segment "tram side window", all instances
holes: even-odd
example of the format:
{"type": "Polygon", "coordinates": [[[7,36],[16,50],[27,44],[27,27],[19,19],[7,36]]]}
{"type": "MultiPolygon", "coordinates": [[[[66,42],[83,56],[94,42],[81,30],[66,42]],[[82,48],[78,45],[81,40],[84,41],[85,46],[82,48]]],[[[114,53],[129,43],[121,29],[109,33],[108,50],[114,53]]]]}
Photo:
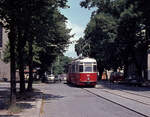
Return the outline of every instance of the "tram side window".
{"type": "Polygon", "coordinates": [[[83,65],[79,65],[79,72],[83,72],[83,65]]]}
{"type": "Polygon", "coordinates": [[[93,72],[97,72],[97,66],[95,64],[93,67],[93,72]]]}
{"type": "Polygon", "coordinates": [[[78,64],[76,64],[76,72],[78,72],[78,64]]]}
{"type": "Polygon", "coordinates": [[[72,65],[72,73],[76,72],[75,71],[75,65],[72,65]]]}
{"type": "Polygon", "coordinates": [[[72,67],[70,65],[69,69],[69,73],[72,73],[72,67]]]}

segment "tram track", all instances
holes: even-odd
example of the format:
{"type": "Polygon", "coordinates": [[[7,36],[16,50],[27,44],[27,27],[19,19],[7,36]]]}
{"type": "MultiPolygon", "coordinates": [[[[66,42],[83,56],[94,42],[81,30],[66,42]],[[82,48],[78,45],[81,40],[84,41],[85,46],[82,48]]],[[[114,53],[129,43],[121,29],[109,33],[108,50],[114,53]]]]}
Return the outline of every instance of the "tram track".
{"type": "MultiPolygon", "coordinates": [[[[117,94],[106,90],[102,90],[100,91],[106,92],[111,94],[116,95],[120,97],[134,101],[135,101],[142,104],[147,105],[149,105],[150,107],[150,104],[145,103],[141,101],[131,98],[125,97],[127,96],[123,96],[119,94],[117,94]]],[[[130,93],[123,91],[124,92],[129,94],[133,94],[133,95],[142,97],[150,99],[149,97],[138,95],[131,93],[130,93]]]]}
{"type": "MultiPolygon", "coordinates": [[[[141,101],[139,100],[141,99],[135,100],[137,99],[130,98],[126,96],[124,96],[118,93],[117,95],[116,92],[114,94],[114,91],[116,91],[120,92],[119,91],[127,94],[137,96],[142,98],[149,99],[150,101],[150,96],[141,95],[141,94],[134,93],[127,91],[121,89],[120,91],[120,89],[118,90],[111,88],[110,87],[110,92],[108,88],[102,88],[102,90],[100,91],[106,92],[111,94],[116,95],[120,97],[124,98],[135,101],[139,103],[145,104],[146,105],[150,105],[150,102],[146,103],[145,103],[141,101]]],[[[99,89],[101,88],[97,88],[95,89],[99,89]]]]}
{"type": "MultiPolygon", "coordinates": [[[[119,91],[123,92],[134,95],[143,97],[148,98],[150,99],[150,96],[146,96],[144,95],[131,92],[127,91],[129,89],[119,89],[119,91]]],[[[117,89],[111,88],[110,86],[110,89],[114,90],[118,90],[117,89]]],[[[109,88],[105,88],[103,89],[107,89],[109,88]]],[[[99,89],[101,88],[96,88],[99,89]]],[[[115,88],[116,88],[116,87],[115,86],[115,88]]],[[[137,89],[137,91],[138,91],[138,90],[137,89]]],[[[150,94],[150,93],[149,92],[149,94],[150,94]]]]}
{"type": "Polygon", "coordinates": [[[150,96],[147,96],[134,93],[127,91],[123,90],[119,90],[126,93],[131,94],[138,96],[144,97],[150,99],[150,96]]]}
{"type": "MultiPolygon", "coordinates": [[[[87,92],[105,100],[109,101],[110,102],[120,106],[124,108],[133,112],[134,112],[144,117],[149,117],[149,116],[126,106],[124,106],[123,104],[118,103],[112,100],[104,97],[105,97],[93,92],[93,91],[91,91],[85,88],[82,88],[83,90],[87,91],[87,92]]],[[[132,101],[135,101],[139,103],[141,103],[142,102],[136,101],[136,100],[132,100],[132,101]]],[[[131,100],[130,98],[126,98],[126,99],[130,99],[131,100]]],[[[116,94],[113,94],[113,95],[116,95],[116,94]]],[[[122,97],[122,98],[125,98],[125,97],[122,97]]],[[[119,96],[118,94],[117,96],[119,96]]],[[[145,103],[144,104],[146,105],[145,103]]],[[[108,93],[108,92],[107,92],[108,93]]],[[[111,94],[112,94],[112,93],[111,94]]],[[[120,96],[121,97],[121,96],[120,96]]],[[[143,103],[142,103],[143,104],[143,103]]]]}

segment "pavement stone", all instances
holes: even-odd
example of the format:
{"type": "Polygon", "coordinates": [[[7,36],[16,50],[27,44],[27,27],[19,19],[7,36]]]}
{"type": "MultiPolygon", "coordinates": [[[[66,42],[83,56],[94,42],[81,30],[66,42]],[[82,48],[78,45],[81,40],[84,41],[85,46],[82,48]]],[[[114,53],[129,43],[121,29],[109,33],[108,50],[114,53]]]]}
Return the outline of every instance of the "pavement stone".
{"type": "Polygon", "coordinates": [[[19,114],[19,117],[40,117],[40,112],[41,104],[42,100],[40,99],[36,101],[31,103],[33,106],[33,108],[24,110],[24,111],[19,114]]]}
{"type": "MultiPolygon", "coordinates": [[[[9,87],[10,89],[10,85],[9,83],[1,82],[0,83],[0,117],[40,117],[40,112],[42,101],[42,94],[41,90],[37,87],[36,88],[37,84],[35,85],[36,89],[37,91],[38,89],[38,92],[35,97],[34,97],[30,100],[31,99],[27,100],[22,101],[24,100],[22,100],[18,102],[19,101],[17,101],[20,106],[24,108],[22,112],[15,114],[13,114],[9,113],[7,107],[8,109],[8,104],[6,104],[6,101],[10,100],[9,99],[10,92],[9,87]]],[[[34,94],[35,93],[37,92],[33,92],[33,96],[34,94]]],[[[33,86],[34,88],[34,83],[33,86]]]]}

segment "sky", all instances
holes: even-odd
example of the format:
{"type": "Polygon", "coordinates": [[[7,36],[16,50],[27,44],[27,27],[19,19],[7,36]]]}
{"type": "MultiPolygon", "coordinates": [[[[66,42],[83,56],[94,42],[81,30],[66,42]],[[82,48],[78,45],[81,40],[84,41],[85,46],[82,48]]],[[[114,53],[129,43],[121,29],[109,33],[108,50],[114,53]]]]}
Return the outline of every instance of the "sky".
{"type": "MultiPolygon", "coordinates": [[[[79,38],[84,36],[84,31],[86,27],[86,26],[90,20],[90,15],[91,17],[92,10],[90,10],[83,8],[80,7],[80,2],[83,0],[68,0],[67,6],[68,5],[71,7],[66,9],[61,10],[61,13],[65,15],[68,19],[67,23],[67,27],[72,29],[71,34],[75,34],[73,38],[71,38],[71,41],[74,41],[79,39],[79,38]]],[[[71,44],[65,53],[65,56],[73,57],[77,57],[74,47],[75,46],[75,42],[74,44],[71,44]]]]}

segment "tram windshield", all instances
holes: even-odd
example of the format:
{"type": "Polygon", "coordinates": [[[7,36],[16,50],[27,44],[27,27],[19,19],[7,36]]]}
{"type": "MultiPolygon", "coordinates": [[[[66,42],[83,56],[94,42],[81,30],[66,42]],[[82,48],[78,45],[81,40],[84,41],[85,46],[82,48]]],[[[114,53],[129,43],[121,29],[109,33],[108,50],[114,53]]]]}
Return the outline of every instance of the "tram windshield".
{"type": "Polygon", "coordinates": [[[86,73],[91,72],[89,73],[93,72],[97,72],[97,67],[96,62],[81,62],[78,64],[76,64],[75,68],[76,72],[88,72],[86,73]]]}
{"type": "Polygon", "coordinates": [[[85,66],[85,72],[92,72],[92,66],[85,66]]]}

